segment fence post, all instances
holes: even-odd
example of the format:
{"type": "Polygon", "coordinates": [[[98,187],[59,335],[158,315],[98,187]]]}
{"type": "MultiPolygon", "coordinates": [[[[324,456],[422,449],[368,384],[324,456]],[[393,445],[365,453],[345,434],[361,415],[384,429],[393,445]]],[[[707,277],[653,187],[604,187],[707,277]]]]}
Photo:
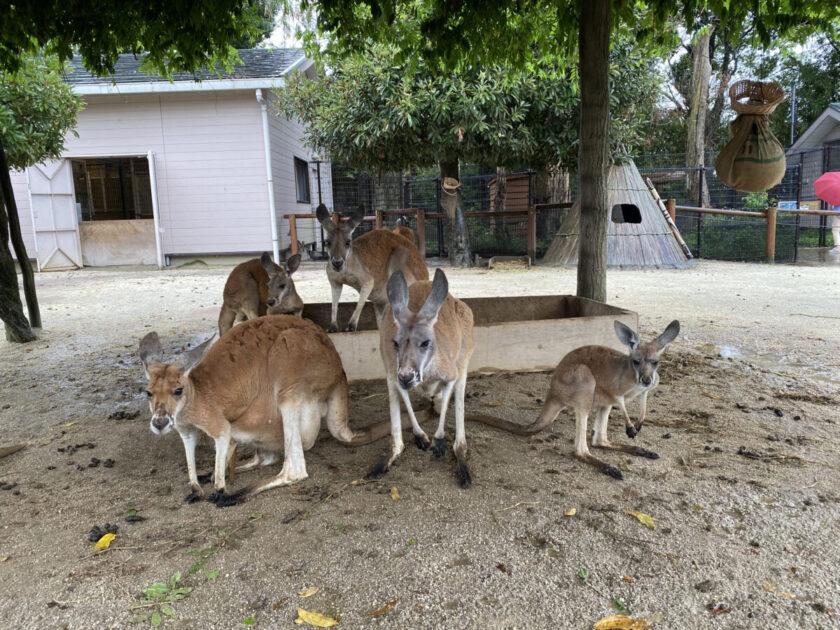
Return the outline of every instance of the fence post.
{"type": "Polygon", "coordinates": [[[287,219],[289,220],[289,228],[290,242],[291,255],[296,255],[298,252],[297,229],[296,228],[296,215],[292,214],[293,215],[287,215],[287,219]]]}
{"type": "Polygon", "coordinates": [[[527,220],[527,253],[530,258],[532,263],[536,263],[536,211],[533,206],[529,206],[527,220]]]}
{"type": "Polygon", "coordinates": [[[769,264],[773,264],[775,260],[776,221],[777,213],[777,208],[771,207],[765,210],[767,220],[766,239],[766,262],[769,264]]]}
{"type": "Polygon", "coordinates": [[[383,226],[383,211],[381,210],[376,210],[375,218],[375,228],[380,230],[383,226]]]}
{"type": "Polygon", "coordinates": [[[671,199],[667,199],[665,203],[666,209],[672,221],[672,222],[676,223],[676,200],[672,198],[671,199]]]}
{"type": "Polygon", "coordinates": [[[422,258],[425,259],[426,254],[425,215],[425,208],[418,208],[416,211],[416,225],[418,244],[418,249],[422,258]]]}

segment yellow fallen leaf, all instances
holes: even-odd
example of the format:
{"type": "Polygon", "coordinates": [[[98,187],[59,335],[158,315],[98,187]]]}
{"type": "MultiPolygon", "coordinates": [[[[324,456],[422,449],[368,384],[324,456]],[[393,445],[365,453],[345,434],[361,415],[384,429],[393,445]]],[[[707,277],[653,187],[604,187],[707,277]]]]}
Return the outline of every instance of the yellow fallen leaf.
{"type": "Polygon", "coordinates": [[[369,612],[370,616],[378,616],[383,614],[394,608],[398,601],[399,600],[394,600],[387,603],[380,608],[370,613],[369,612]]]}
{"type": "Polygon", "coordinates": [[[360,485],[367,483],[366,479],[360,479],[352,480],[351,485],[355,486],[360,485]]]}
{"type": "Polygon", "coordinates": [[[305,588],[298,592],[298,596],[302,598],[310,597],[314,595],[320,591],[319,587],[315,586],[312,586],[305,588]]]}
{"type": "Polygon", "coordinates": [[[705,396],[711,399],[716,400],[720,400],[721,398],[720,396],[701,390],[700,393],[705,396]]]}
{"type": "Polygon", "coordinates": [[[108,549],[112,541],[116,538],[115,534],[111,533],[107,533],[100,538],[96,543],[94,547],[94,551],[96,552],[108,549]]]}
{"type": "Polygon", "coordinates": [[[625,615],[614,615],[600,620],[593,625],[593,630],[645,630],[650,628],[650,624],[644,619],[635,619],[625,615]]]}
{"type": "Polygon", "coordinates": [[[339,624],[338,620],[328,617],[320,613],[307,611],[301,608],[297,608],[298,617],[294,620],[297,625],[303,624],[305,623],[317,627],[325,628],[337,626],[339,624]]]}
{"type": "Polygon", "coordinates": [[[488,407],[498,407],[502,406],[503,402],[485,402],[484,405],[488,407]]]}
{"type": "Polygon", "coordinates": [[[636,579],[631,576],[626,575],[622,577],[622,579],[623,581],[629,583],[634,583],[636,579]]]}
{"type": "Polygon", "coordinates": [[[763,584],[765,591],[790,600],[795,600],[800,599],[795,596],[789,591],[782,591],[778,586],[773,583],[768,581],[764,581],[763,584]]]}
{"type": "Polygon", "coordinates": [[[398,490],[396,486],[392,486],[390,490],[390,494],[392,499],[396,501],[400,498],[400,496],[398,490]]]}
{"type": "Polygon", "coordinates": [[[576,510],[575,508],[571,508],[564,512],[564,516],[569,517],[576,515],[576,510]]]}
{"type": "Polygon", "coordinates": [[[71,427],[74,426],[77,422],[73,421],[75,422],[68,422],[63,425],[63,426],[67,427],[71,427]]]}
{"type": "Polygon", "coordinates": [[[0,563],[5,562],[11,557],[7,555],[4,556],[0,556],[0,563]]]}
{"type": "Polygon", "coordinates": [[[626,511],[626,514],[632,516],[636,518],[649,529],[652,530],[655,528],[655,519],[648,515],[643,513],[631,511],[626,511]]]}

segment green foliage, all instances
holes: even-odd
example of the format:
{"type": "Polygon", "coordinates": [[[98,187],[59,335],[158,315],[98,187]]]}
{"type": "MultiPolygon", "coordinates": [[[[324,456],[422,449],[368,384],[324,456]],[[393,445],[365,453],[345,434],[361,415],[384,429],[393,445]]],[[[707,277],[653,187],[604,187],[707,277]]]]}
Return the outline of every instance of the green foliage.
{"type": "Polygon", "coordinates": [[[64,0],[0,0],[0,69],[14,71],[19,68],[23,55],[43,49],[62,60],[70,59],[74,52],[81,55],[86,68],[99,76],[112,71],[121,51],[148,51],[143,68],[163,74],[206,68],[232,68],[237,58],[235,50],[230,44],[244,37],[257,37],[260,32],[260,20],[264,20],[264,3],[256,0],[201,0],[123,0],[119,2],[68,2],[64,0]]]}
{"type": "Polygon", "coordinates": [[[153,628],[161,625],[164,615],[174,619],[177,615],[171,604],[187,597],[193,591],[192,587],[179,586],[182,577],[180,572],[175,572],[167,583],[159,583],[153,584],[143,589],[144,597],[139,600],[132,608],[134,615],[131,620],[132,623],[144,623],[148,621],[153,628]]]}
{"type": "MultiPolygon", "coordinates": [[[[577,160],[579,136],[579,93],[576,67],[564,69],[557,62],[543,61],[536,71],[518,71],[502,66],[467,68],[459,72],[440,73],[416,58],[411,64],[400,64],[393,48],[379,46],[364,54],[356,54],[337,61],[332,73],[320,81],[311,81],[301,74],[291,77],[286,88],[278,91],[278,111],[288,117],[296,116],[307,124],[306,141],[316,151],[331,155],[331,159],[359,169],[393,171],[454,161],[500,165],[513,169],[525,167],[543,168],[561,161],[572,168],[577,160]]],[[[616,45],[611,60],[611,105],[614,112],[612,142],[615,155],[641,144],[640,128],[652,107],[658,74],[627,37],[616,45]]]]}
{"type": "Polygon", "coordinates": [[[271,36],[276,24],[275,16],[284,9],[285,4],[283,0],[254,0],[254,29],[231,41],[230,44],[233,48],[239,49],[250,48],[271,36]]]}
{"type": "Polygon", "coordinates": [[[75,127],[77,112],[83,108],[82,100],[73,94],[72,89],[62,81],[60,74],[60,64],[40,56],[28,56],[21,58],[17,72],[0,72],[0,133],[10,168],[21,169],[47,159],[59,157],[64,149],[65,135],[75,127]]]}
{"type": "Polygon", "coordinates": [[[743,209],[750,211],[762,211],[769,207],[774,206],[777,200],[769,198],[769,194],[765,191],[763,192],[746,194],[742,199],[743,203],[743,209]]]}

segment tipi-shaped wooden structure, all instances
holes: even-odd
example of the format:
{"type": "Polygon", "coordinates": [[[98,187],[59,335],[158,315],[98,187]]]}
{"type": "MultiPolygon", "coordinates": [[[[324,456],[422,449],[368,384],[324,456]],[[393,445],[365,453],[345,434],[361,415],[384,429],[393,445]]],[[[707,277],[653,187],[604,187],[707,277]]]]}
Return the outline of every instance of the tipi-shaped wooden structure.
{"type": "MultiPolygon", "coordinates": [[[[611,165],[608,180],[608,195],[611,214],[608,230],[607,265],[612,267],[631,268],[685,268],[691,265],[668,225],[662,212],[633,162],[611,165]]],[[[541,262],[550,265],[577,265],[580,233],[580,200],[578,199],[567,214],[541,262]]]]}

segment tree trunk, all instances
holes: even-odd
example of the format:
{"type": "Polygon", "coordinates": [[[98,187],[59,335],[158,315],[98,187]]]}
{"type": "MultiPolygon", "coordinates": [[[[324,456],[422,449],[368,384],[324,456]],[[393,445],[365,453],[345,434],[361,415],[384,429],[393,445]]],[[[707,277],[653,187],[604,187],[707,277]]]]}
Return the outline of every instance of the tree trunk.
{"type": "Polygon", "coordinates": [[[610,0],[585,0],[581,5],[579,40],[581,107],[579,170],[581,208],[580,223],[580,243],[577,282],[577,296],[602,301],[606,300],[607,235],[609,216],[607,185],[609,118],[609,84],[610,0]]]}
{"type": "Polygon", "coordinates": [[[0,203],[5,203],[9,230],[13,247],[22,273],[24,291],[28,309],[30,325],[37,328],[41,327],[41,317],[36,293],[33,269],[27,254],[20,227],[20,223],[11,183],[8,165],[2,141],[0,137],[0,203]]]}
{"type": "MultiPolygon", "coordinates": [[[[710,55],[710,40],[714,25],[696,38],[693,48],[693,68],[691,82],[686,147],[686,167],[700,169],[705,167],[705,126],[708,109],[708,99],[711,70],[710,55]]],[[[709,205],[708,189],[705,183],[705,170],[689,171],[687,191],[689,204],[697,203],[704,207],[709,205]]]]}
{"type": "MultiPolygon", "coordinates": [[[[493,202],[493,212],[504,212],[506,208],[507,192],[507,176],[506,167],[502,166],[496,166],[496,179],[495,192],[493,202]]],[[[504,243],[506,239],[505,230],[505,222],[504,218],[492,218],[492,226],[494,230],[498,244],[504,243]]]]}
{"type": "Polygon", "coordinates": [[[447,231],[447,247],[450,264],[455,267],[468,267],[472,265],[472,257],[470,248],[469,237],[463,210],[459,173],[459,165],[457,160],[450,162],[440,161],[440,170],[443,189],[441,195],[441,207],[445,215],[447,231]],[[452,188],[446,185],[447,178],[454,181],[458,184],[452,188]]]}
{"type": "Polygon", "coordinates": [[[35,340],[36,338],[23,312],[18,285],[17,271],[8,246],[9,236],[5,204],[0,203],[0,320],[4,321],[7,340],[21,343],[35,340]]]}

